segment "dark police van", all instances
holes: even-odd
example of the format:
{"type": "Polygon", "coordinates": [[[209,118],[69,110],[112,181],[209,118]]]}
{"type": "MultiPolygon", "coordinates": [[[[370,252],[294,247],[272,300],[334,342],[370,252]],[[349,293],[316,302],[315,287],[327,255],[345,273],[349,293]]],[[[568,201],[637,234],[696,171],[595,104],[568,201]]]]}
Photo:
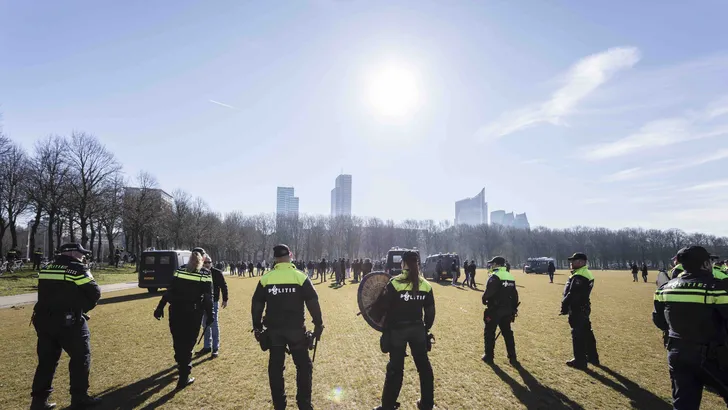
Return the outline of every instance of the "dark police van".
{"type": "Polygon", "coordinates": [[[548,273],[548,267],[550,262],[555,264],[555,260],[553,258],[543,257],[536,258],[529,258],[523,269],[524,273],[530,274],[532,273],[541,274],[548,273]]]}
{"type": "Polygon", "coordinates": [[[422,274],[426,279],[438,282],[444,279],[452,279],[453,274],[452,267],[453,260],[454,261],[458,270],[460,269],[460,259],[458,254],[454,253],[442,253],[428,256],[422,266],[422,274]],[[439,260],[441,269],[438,276],[437,265],[439,260]]]}
{"type": "Polygon", "coordinates": [[[175,271],[187,263],[192,251],[176,250],[155,250],[142,252],[140,263],[138,279],[139,287],[148,289],[149,293],[154,293],[160,288],[166,288],[170,285],[175,271]]]}
{"type": "Polygon", "coordinates": [[[402,271],[401,267],[402,255],[407,251],[413,251],[417,253],[419,258],[419,251],[416,249],[409,249],[394,247],[389,250],[387,256],[385,266],[385,272],[392,276],[400,275],[402,271]]]}

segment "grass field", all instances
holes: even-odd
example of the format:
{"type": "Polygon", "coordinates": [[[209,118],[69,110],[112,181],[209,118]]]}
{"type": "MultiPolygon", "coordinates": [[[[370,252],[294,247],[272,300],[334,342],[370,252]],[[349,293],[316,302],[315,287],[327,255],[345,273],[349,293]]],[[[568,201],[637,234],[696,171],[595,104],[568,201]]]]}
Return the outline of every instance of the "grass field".
{"type": "MultiPolygon", "coordinates": [[[[29,269],[24,269],[11,274],[4,273],[0,278],[0,296],[5,296],[36,292],[37,288],[38,280],[36,276],[37,272],[29,269]]],[[[93,270],[92,272],[97,282],[101,285],[137,281],[137,275],[134,271],[134,266],[130,265],[120,268],[106,268],[93,270]]]]}
{"type": "MultiPolygon", "coordinates": [[[[565,408],[610,409],[635,408],[656,410],[669,409],[670,384],[661,335],[651,322],[653,283],[634,283],[628,272],[596,271],[592,319],[603,367],[583,372],[568,368],[563,363],[571,357],[571,339],[566,317],[558,315],[566,272],[560,271],[551,285],[546,275],[515,274],[522,303],[514,329],[521,369],[517,370],[508,364],[502,339],[496,344],[496,366],[490,368],[480,361],[483,349],[481,292],[434,284],[437,314],[433,332],[438,339],[430,355],[435,375],[435,401],[438,409],[554,409],[565,408]]],[[[221,312],[221,354],[218,359],[198,358],[193,373],[198,382],[179,393],[173,392],[176,376],[167,319],[157,322],[151,315],[159,297],[140,290],[117,292],[104,296],[99,307],[92,311],[90,324],[93,357],[90,393],[104,398],[106,409],[146,408],[185,409],[271,409],[267,373],[267,353],[261,352],[251,333],[250,301],[257,279],[229,277],[230,306],[221,312]]],[[[326,283],[317,285],[326,326],[314,366],[314,407],[320,409],[370,409],[379,404],[387,357],[379,351],[379,334],[357,316],[356,284],[333,290],[326,283]]],[[[0,364],[0,409],[27,408],[35,363],[35,332],[28,325],[32,307],[0,310],[1,329],[0,342],[6,351],[0,364]]],[[[400,401],[405,409],[413,409],[419,394],[419,383],[413,363],[408,358],[400,401]]],[[[64,354],[56,374],[54,399],[61,405],[69,404],[67,358],[64,354]]],[[[295,408],[295,369],[289,356],[285,373],[290,408],[295,408]]],[[[707,391],[703,400],[703,409],[723,408],[722,400],[707,391]]],[[[481,270],[478,283],[488,276],[481,270]]]]}

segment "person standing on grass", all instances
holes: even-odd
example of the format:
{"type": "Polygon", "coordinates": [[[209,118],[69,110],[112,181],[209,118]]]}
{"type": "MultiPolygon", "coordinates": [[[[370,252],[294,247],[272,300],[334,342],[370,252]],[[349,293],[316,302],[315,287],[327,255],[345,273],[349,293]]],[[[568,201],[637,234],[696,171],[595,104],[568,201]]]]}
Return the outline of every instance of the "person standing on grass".
{"type": "Polygon", "coordinates": [[[549,261],[547,270],[550,281],[550,283],[553,283],[553,279],[555,274],[556,269],[555,265],[553,261],[549,261]]]}
{"type": "Polygon", "coordinates": [[[184,269],[177,270],[172,279],[170,286],[162,297],[154,313],[154,317],[158,320],[164,317],[164,308],[169,302],[169,325],[172,336],[175,360],[178,366],[179,376],[176,388],[180,390],[193,383],[196,379],[190,376],[193,349],[200,330],[203,314],[206,318],[205,326],[209,327],[213,323],[212,278],[209,271],[203,268],[203,264],[206,253],[203,248],[194,248],[184,269]]]}
{"type": "Polygon", "coordinates": [[[590,320],[591,307],[590,302],[590,295],[594,285],[594,277],[587,267],[587,255],[583,253],[575,253],[569,259],[572,271],[564,289],[560,315],[568,315],[568,321],[571,329],[574,358],[566,362],[568,366],[582,370],[586,370],[587,362],[599,366],[600,364],[596,343],[590,320]]]}
{"type": "Polygon", "coordinates": [[[642,276],[644,283],[647,283],[648,271],[647,265],[643,262],[641,269],[642,276]]]}
{"type": "Polygon", "coordinates": [[[477,267],[475,260],[471,260],[470,267],[470,287],[473,289],[477,289],[477,285],[475,281],[475,279],[477,267]]]}
{"type": "Polygon", "coordinates": [[[253,328],[257,338],[265,337],[270,349],[268,368],[269,382],[274,410],[286,409],[285,383],[283,374],[287,347],[296,366],[297,402],[298,408],[304,410],[312,410],[311,398],[312,394],[312,364],[308,351],[309,342],[306,334],[304,304],[312,318],[314,325],[313,337],[319,341],[324,328],[321,311],[316,291],[310,279],[302,272],[296,269],[291,262],[291,253],[288,246],[281,244],[274,247],[274,265],[272,270],[260,279],[253,296],[251,309],[253,328]],[[264,311],[266,316],[263,320],[264,311]]]}
{"type": "MultiPolygon", "coordinates": [[[[218,315],[220,299],[220,293],[222,293],[222,308],[225,309],[228,304],[228,288],[222,271],[217,268],[209,269],[212,265],[212,261],[209,256],[205,256],[203,268],[210,270],[213,283],[213,300],[212,311],[213,321],[211,326],[206,326],[204,332],[204,347],[197,353],[200,355],[211,353],[212,358],[217,358],[219,354],[219,328],[218,315]]],[[[203,314],[202,324],[207,323],[207,315],[203,314]]]]}
{"type": "Polygon", "coordinates": [[[248,272],[250,277],[253,277],[254,275],[254,266],[252,262],[253,261],[249,261],[247,266],[248,268],[248,272]]]}
{"type": "Polygon", "coordinates": [[[654,324],[666,334],[667,359],[672,386],[673,409],[699,409],[705,384],[713,386],[728,406],[728,345],[728,283],[715,277],[711,272],[710,253],[704,248],[697,245],[680,249],[675,257],[685,270],[682,274],[659,287],[655,294],[654,309],[652,316],[654,324]]]}
{"type": "Polygon", "coordinates": [[[493,272],[487,282],[482,298],[482,302],[486,307],[484,314],[484,340],[485,352],[481,359],[487,364],[493,365],[496,328],[500,328],[506,347],[508,358],[511,365],[518,366],[514,336],[510,325],[515,319],[519,302],[515,279],[505,268],[506,260],[498,255],[488,262],[493,268],[493,272]]]}
{"type": "Polygon", "coordinates": [[[634,263],[633,262],[631,266],[631,270],[633,277],[633,282],[638,282],[638,276],[639,270],[638,266],[634,263]]]}
{"type": "Polygon", "coordinates": [[[375,302],[372,310],[373,316],[379,320],[386,315],[383,332],[380,343],[383,352],[390,355],[382,394],[381,405],[374,410],[392,410],[400,407],[397,401],[402,385],[404,373],[404,362],[408,345],[419,375],[421,394],[421,399],[417,401],[417,408],[421,410],[431,410],[434,406],[434,374],[428,357],[429,345],[429,331],[434,324],[435,314],[435,302],[432,287],[429,282],[420,276],[418,253],[407,250],[402,256],[402,273],[389,281],[384,292],[375,302]]]}
{"type": "Polygon", "coordinates": [[[101,400],[88,395],[90,366],[91,361],[90,336],[86,314],[96,306],[101,295],[100,287],[96,283],[91,273],[82,262],[84,256],[91,253],[75,242],[60,246],[60,253],[51,264],[39,272],[38,285],[38,301],[34,307],[31,321],[35,328],[38,337],[37,348],[38,363],[33,380],[31,410],[52,409],[57,405],[48,401],[49,397],[53,390],[52,382],[63,349],[69,355],[70,391],[74,408],[87,408],[99,404],[101,400]]]}
{"type": "Polygon", "coordinates": [[[43,257],[43,253],[41,248],[39,246],[34,253],[33,256],[33,265],[32,270],[35,271],[39,271],[41,268],[41,262],[43,257]]]}
{"type": "Polygon", "coordinates": [[[466,259],[463,264],[463,270],[465,275],[465,279],[463,283],[463,286],[469,286],[470,271],[470,267],[468,262],[466,259]]]}
{"type": "Polygon", "coordinates": [[[450,270],[452,275],[452,285],[454,286],[458,284],[457,279],[458,281],[459,275],[459,268],[456,261],[454,259],[451,264],[450,270]]]}

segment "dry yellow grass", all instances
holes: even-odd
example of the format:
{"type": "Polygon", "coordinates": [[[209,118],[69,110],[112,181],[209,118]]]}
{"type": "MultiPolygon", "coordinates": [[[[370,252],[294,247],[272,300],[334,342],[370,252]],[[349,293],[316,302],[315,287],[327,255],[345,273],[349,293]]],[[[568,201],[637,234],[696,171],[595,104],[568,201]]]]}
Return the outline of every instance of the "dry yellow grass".
{"type": "MultiPolygon", "coordinates": [[[[496,367],[485,366],[480,360],[483,348],[481,292],[434,285],[438,313],[433,331],[438,340],[430,355],[435,374],[435,396],[438,409],[584,408],[589,409],[639,408],[660,410],[669,408],[670,384],[661,336],[651,323],[653,283],[633,283],[629,272],[596,271],[592,320],[604,369],[593,368],[586,373],[567,368],[563,363],[571,357],[571,340],[566,318],[558,316],[560,296],[566,276],[560,271],[552,285],[546,276],[515,273],[523,306],[514,327],[518,353],[523,369],[519,371],[508,365],[502,340],[496,346],[496,367]]],[[[91,314],[93,363],[90,392],[106,399],[103,408],[228,409],[271,409],[267,375],[267,353],[261,352],[250,332],[250,299],[257,279],[228,277],[231,297],[229,307],[221,312],[221,356],[216,360],[197,359],[193,373],[198,382],[181,392],[173,393],[176,375],[167,320],[158,323],[151,315],[159,297],[138,290],[110,293],[91,314]]],[[[370,409],[378,405],[387,359],[379,350],[379,335],[357,316],[356,284],[334,289],[324,284],[316,285],[322,304],[326,327],[314,366],[314,407],[320,409],[370,409]]],[[[32,307],[1,310],[3,359],[0,363],[0,409],[27,408],[35,363],[35,332],[28,325],[32,307]]],[[[400,401],[405,409],[414,409],[420,386],[413,363],[408,359],[400,401]]],[[[67,358],[64,354],[55,379],[54,400],[63,405],[69,404],[67,358]]],[[[295,369],[289,356],[285,375],[290,408],[295,408],[295,369]]],[[[718,396],[705,392],[702,408],[723,408],[718,396]]],[[[478,275],[481,290],[486,276],[482,271],[478,275]]]]}
{"type": "MultiPolygon", "coordinates": [[[[6,273],[0,276],[0,296],[5,296],[37,292],[38,283],[37,272],[30,269],[30,265],[26,265],[26,269],[18,271],[12,274],[6,273]]],[[[96,269],[92,272],[97,282],[101,285],[128,282],[134,282],[138,280],[138,274],[134,272],[134,266],[128,265],[121,268],[112,268],[96,269]]]]}

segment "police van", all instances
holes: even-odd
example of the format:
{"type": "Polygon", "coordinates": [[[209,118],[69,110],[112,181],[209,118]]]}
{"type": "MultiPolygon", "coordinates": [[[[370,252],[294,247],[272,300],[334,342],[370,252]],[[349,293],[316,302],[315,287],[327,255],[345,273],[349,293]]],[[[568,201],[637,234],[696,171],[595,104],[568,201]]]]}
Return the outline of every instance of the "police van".
{"type": "Polygon", "coordinates": [[[418,260],[420,257],[420,252],[416,249],[408,249],[396,247],[392,247],[388,252],[385,264],[385,272],[391,276],[395,276],[401,274],[402,271],[401,267],[402,255],[407,251],[412,251],[418,253],[418,260]]]}
{"type": "Polygon", "coordinates": [[[543,257],[539,257],[537,258],[529,258],[523,268],[524,273],[530,274],[532,273],[541,274],[548,273],[549,261],[555,264],[555,260],[553,258],[543,257]]]}
{"type": "Polygon", "coordinates": [[[458,254],[454,253],[442,253],[428,256],[422,265],[422,274],[426,279],[436,281],[434,282],[439,282],[445,279],[452,279],[452,270],[451,270],[453,261],[454,261],[458,270],[460,269],[460,259],[458,254]],[[439,260],[440,264],[440,272],[438,272],[437,265],[439,260]]]}
{"type": "Polygon", "coordinates": [[[143,252],[141,256],[138,278],[138,287],[145,288],[151,293],[155,293],[161,288],[168,288],[171,283],[174,274],[176,270],[187,264],[192,251],[176,250],[154,250],[143,252]]]}

